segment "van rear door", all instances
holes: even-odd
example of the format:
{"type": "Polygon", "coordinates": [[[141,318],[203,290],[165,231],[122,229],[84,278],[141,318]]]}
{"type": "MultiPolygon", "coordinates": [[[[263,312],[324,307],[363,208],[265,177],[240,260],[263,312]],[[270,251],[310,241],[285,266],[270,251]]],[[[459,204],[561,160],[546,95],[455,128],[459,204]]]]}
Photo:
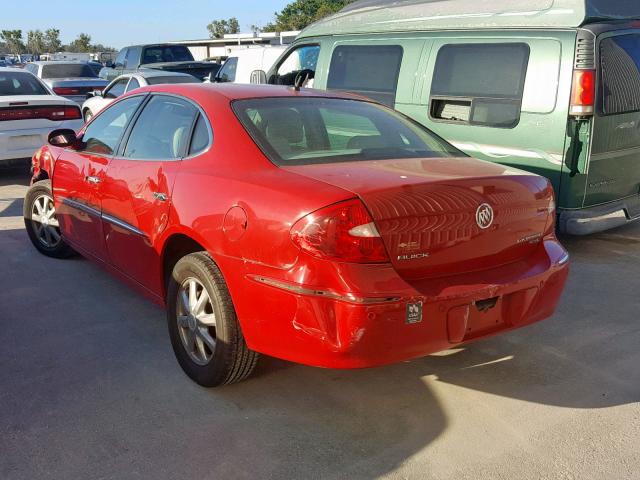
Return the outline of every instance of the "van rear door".
{"type": "Polygon", "coordinates": [[[607,33],[599,37],[599,67],[598,104],[594,121],[584,206],[592,206],[629,198],[627,215],[634,217],[640,215],[640,201],[637,197],[640,192],[640,30],[627,30],[607,33]]]}

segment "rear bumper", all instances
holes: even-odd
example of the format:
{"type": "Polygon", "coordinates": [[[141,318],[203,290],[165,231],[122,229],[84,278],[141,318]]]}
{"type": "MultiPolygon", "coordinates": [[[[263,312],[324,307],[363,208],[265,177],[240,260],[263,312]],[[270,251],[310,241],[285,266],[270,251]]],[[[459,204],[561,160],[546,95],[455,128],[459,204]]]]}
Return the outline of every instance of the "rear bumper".
{"type": "Polygon", "coordinates": [[[561,233],[580,236],[587,235],[604,231],[621,226],[640,219],[640,196],[636,196],[630,198],[598,206],[575,210],[559,210],[558,227],[561,233]]]}
{"type": "Polygon", "coordinates": [[[32,157],[35,151],[47,143],[48,139],[48,134],[52,131],[59,128],[68,128],[76,131],[80,129],[83,124],[81,120],[75,120],[60,123],[52,126],[32,129],[28,128],[16,130],[0,131],[0,163],[10,160],[28,158],[32,157]]]}
{"type": "Polygon", "coordinates": [[[374,293],[353,292],[342,294],[307,285],[275,281],[264,276],[249,275],[245,277],[244,294],[252,296],[257,311],[236,304],[248,347],[266,354],[304,364],[332,368],[358,368],[382,365],[420,357],[478,339],[533,323],[548,317],[554,312],[567,278],[569,263],[568,254],[556,240],[546,240],[531,258],[488,271],[410,283],[384,276],[390,274],[378,271],[379,278],[369,280],[377,287],[374,293]],[[385,290],[384,285],[401,285],[405,288],[385,290]]]}

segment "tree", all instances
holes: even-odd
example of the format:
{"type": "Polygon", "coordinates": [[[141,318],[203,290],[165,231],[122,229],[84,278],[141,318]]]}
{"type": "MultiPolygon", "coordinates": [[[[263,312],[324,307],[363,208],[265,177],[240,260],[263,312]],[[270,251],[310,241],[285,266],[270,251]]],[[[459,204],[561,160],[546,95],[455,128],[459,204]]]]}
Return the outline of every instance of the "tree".
{"type": "Polygon", "coordinates": [[[69,51],[74,52],[92,52],[91,40],[91,36],[85,33],[80,33],[78,37],[74,41],[69,44],[69,51]]]}
{"type": "Polygon", "coordinates": [[[34,55],[39,55],[45,52],[46,48],[45,41],[45,37],[44,33],[40,30],[32,30],[27,33],[27,45],[26,45],[28,52],[34,55]]]}
{"type": "Polygon", "coordinates": [[[227,20],[215,20],[208,24],[207,28],[209,32],[210,38],[223,38],[225,34],[235,34],[240,32],[240,27],[237,18],[233,17],[227,20]]]}
{"type": "Polygon", "coordinates": [[[10,53],[16,54],[20,54],[25,52],[26,48],[23,42],[22,37],[22,30],[2,30],[0,33],[0,38],[5,42],[6,46],[10,53]]]}
{"type": "Polygon", "coordinates": [[[310,24],[320,19],[337,12],[355,0],[296,0],[289,4],[281,11],[275,13],[275,21],[266,25],[263,29],[265,32],[302,30],[310,24]]]}
{"type": "Polygon", "coordinates": [[[45,51],[49,53],[55,53],[60,51],[62,46],[62,42],[60,40],[60,30],[51,28],[44,31],[44,37],[45,51]]]}

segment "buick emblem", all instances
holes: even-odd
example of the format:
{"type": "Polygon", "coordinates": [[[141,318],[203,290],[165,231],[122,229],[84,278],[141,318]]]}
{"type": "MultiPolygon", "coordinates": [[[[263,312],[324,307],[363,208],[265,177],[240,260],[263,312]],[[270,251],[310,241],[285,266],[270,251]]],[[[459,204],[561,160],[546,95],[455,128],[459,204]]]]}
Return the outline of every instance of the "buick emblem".
{"type": "Polygon", "coordinates": [[[489,228],[492,224],[494,219],[494,213],[492,207],[486,203],[482,203],[478,208],[476,212],[476,222],[480,229],[485,229],[489,228]]]}

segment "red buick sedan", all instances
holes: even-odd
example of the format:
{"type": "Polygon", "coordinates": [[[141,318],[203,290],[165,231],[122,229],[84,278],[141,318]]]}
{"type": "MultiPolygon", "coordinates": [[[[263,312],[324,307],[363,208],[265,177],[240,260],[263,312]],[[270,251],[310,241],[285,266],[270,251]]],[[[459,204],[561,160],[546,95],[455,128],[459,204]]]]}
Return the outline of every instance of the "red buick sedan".
{"type": "Polygon", "coordinates": [[[48,144],[34,155],[32,184],[25,201],[25,223],[32,242],[41,253],[61,259],[77,252],[94,260],[166,307],[169,332],[175,354],[184,371],[200,385],[212,386],[239,381],[250,374],[260,353],[310,365],[335,368],[370,367],[418,357],[541,320],[553,314],[568,273],[568,255],[554,235],[555,214],[553,191],[546,179],[516,169],[471,159],[428,130],[384,106],[354,96],[273,86],[187,85],[148,86],[119,99],[91,120],[77,135],[68,129],[51,133],[48,144]]]}

